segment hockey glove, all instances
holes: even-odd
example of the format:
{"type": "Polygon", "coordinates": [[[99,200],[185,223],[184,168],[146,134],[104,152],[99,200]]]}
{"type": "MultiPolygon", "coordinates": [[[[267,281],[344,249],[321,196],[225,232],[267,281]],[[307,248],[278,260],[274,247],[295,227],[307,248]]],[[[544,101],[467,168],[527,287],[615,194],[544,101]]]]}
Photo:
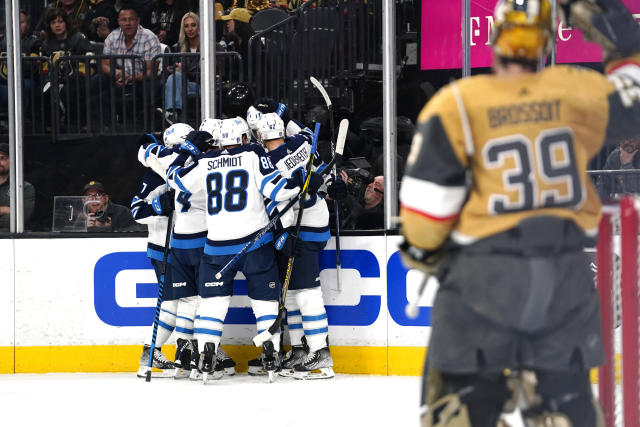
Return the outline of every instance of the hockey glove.
{"type": "Polygon", "coordinates": [[[293,256],[299,256],[302,249],[300,239],[296,237],[284,230],[282,230],[277,236],[274,242],[274,247],[283,254],[289,258],[293,256]]]}
{"type": "Polygon", "coordinates": [[[139,138],[138,143],[141,146],[146,146],[153,143],[155,144],[159,144],[159,143],[155,136],[151,133],[145,133],[139,138]]]}
{"type": "Polygon", "coordinates": [[[328,182],[327,187],[327,194],[331,199],[340,202],[347,198],[348,192],[347,187],[345,182],[340,179],[337,180],[332,180],[328,182]]]}
{"type": "Polygon", "coordinates": [[[264,114],[269,113],[274,113],[278,114],[283,121],[286,122],[288,121],[288,114],[286,105],[278,102],[271,98],[261,98],[253,105],[257,110],[264,114]]]}
{"type": "Polygon", "coordinates": [[[155,212],[159,215],[168,216],[169,213],[174,210],[174,200],[173,193],[169,191],[162,194],[153,199],[152,206],[155,212]]]}
{"type": "Polygon", "coordinates": [[[210,133],[203,131],[191,131],[187,136],[185,141],[181,145],[181,151],[190,153],[191,155],[196,156],[207,149],[209,147],[212,140],[212,137],[210,133]]]}
{"type": "Polygon", "coordinates": [[[319,174],[315,172],[312,172],[309,178],[309,183],[308,187],[307,192],[310,195],[315,195],[319,189],[324,183],[324,179],[323,179],[322,175],[319,174]]]}
{"type": "Polygon", "coordinates": [[[406,239],[400,244],[399,248],[403,263],[408,269],[417,269],[428,275],[432,276],[436,274],[444,258],[444,252],[442,249],[438,249],[431,251],[419,248],[408,243],[406,239]]]}
{"type": "Polygon", "coordinates": [[[602,47],[605,58],[605,62],[610,60],[629,56],[640,51],[640,28],[629,10],[618,0],[561,0],[561,11],[563,22],[571,26],[576,26],[583,31],[585,39],[598,43],[602,47]]]}

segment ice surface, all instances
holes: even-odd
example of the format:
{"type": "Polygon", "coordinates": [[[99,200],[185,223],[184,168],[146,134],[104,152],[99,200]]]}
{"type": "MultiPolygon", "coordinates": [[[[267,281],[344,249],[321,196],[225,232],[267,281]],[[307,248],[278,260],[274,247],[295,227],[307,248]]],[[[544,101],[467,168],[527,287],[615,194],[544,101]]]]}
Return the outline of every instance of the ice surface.
{"type": "Polygon", "coordinates": [[[99,374],[79,373],[75,374],[28,374],[0,375],[0,406],[2,410],[2,426],[107,426],[111,427],[146,426],[253,426],[303,427],[320,426],[418,426],[419,411],[420,377],[376,376],[336,374],[335,379],[304,381],[280,377],[270,385],[266,377],[250,377],[245,374],[238,374],[205,384],[186,380],[154,379],[148,384],[133,373],[99,374]]]}

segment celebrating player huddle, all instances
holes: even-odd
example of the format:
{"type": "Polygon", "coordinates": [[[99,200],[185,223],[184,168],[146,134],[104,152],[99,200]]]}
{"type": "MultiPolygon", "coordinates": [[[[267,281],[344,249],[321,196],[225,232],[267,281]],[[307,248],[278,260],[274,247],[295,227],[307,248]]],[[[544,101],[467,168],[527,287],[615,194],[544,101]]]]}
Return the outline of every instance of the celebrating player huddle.
{"type": "Polygon", "coordinates": [[[197,132],[184,123],[174,124],[164,132],[164,146],[147,134],[138,154],[140,162],[149,168],[131,205],[134,219],[149,226],[148,253],[161,286],[162,303],[152,336],[145,342],[138,375],[143,377],[156,368],[152,375],[207,380],[235,374],[235,364],[220,348],[224,322],[233,293],[233,281],[238,271],[244,275],[258,333],[266,336],[260,357],[249,362],[249,374],[274,376],[276,372],[297,378],[330,378],[334,376],[328,344],[328,323],[319,279],[319,255],[329,238],[327,205],[317,191],[325,182],[320,174],[326,165],[319,159],[309,163],[318,135],[300,123],[291,120],[286,129],[281,116],[287,107],[276,103],[276,109],[250,107],[248,117],[251,127],[240,117],[222,120],[205,119],[197,132]],[[283,358],[280,335],[281,301],[285,303],[292,350],[283,358]],[[175,333],[177,348],[174,363],[167,360],[159,348],[175,333]],[[170,225],[168,218],[174,218],[169,251],[163,262],[165,247],[162,243],[170,225]],[[293,261],[293,269],[286,281],[289,289],[285,301],[282,286],[287,265],[293,261]]]}

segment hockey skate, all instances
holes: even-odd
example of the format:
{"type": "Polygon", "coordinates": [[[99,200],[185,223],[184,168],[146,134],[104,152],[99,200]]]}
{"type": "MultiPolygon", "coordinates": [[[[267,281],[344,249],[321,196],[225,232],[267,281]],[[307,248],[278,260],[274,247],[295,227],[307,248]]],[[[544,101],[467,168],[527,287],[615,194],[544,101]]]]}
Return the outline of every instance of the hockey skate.
{"type": "MultiPolygon", "coordinates": [[[[154,348],[152,366],[152,378],[169,378],[174,376],[174,367],[172,362],[168,360],[162,352],[160,348],[154,348]]],[[[144,345],[142,354],[139,362],[140,366],[137,372],[137,377],[141,378],[145,378],[150,368],[148,366],[150,350],[150,345],[144,345]]]]}
{"type": "Polygon", "coordinates": [[[288,353],[282,362],[280,371],[278,375],[285,377],[293,377],[294,371],[295,366],[304,362],[308,353],[308,347],[306,341],[306,337],[302,336],[302,345],[294,345],[288,353]]]}
{"type": "Polygon", "coordinates": [[[202,375],[203,384],[207,384],[209,380],[220,379],[223,375],[222,369],[216,369],[217,360],[216,357],[216,348],[214,343],[206,342],[204,347],[204,351],[200,353],[198,366],[198,370],[202,375]]]}
{"type": "Polygon", "coordinates": [[[261,358],[263,366],[264,371],[268,374],[270,383],[274,381],[276,372],[279,370],[280,364],[279,354],[275,351],[273,341],[267,341],[262,344],[262,353],[261,358]]]}
{"type": "Polygon", "coordinates": [[[332,368],[333,362],[328,345],[314,352],[309,352],[309,353],[303,362],[295,367],[293,376],[297,379],[324,379],[333,378],[335,374],[332,368]]]}
{"type": "Polygon", "coordinates": [[[179,338],[178,337],[176,345],[176,353],[174,363],[173,363],[175,368],[174,379],[180,379],[189,377],[191,373],[191,363],[193,347],[191,341],[179,338]]]}
{"type": "Polygon", "coordinates": [[[231,376],[235,375],[235,369],[236,363],[229,357],[220,345],[217,350],[216,357],[217,360],[216,365],[216,370],[220,367],[225,375],[231,376]]]}

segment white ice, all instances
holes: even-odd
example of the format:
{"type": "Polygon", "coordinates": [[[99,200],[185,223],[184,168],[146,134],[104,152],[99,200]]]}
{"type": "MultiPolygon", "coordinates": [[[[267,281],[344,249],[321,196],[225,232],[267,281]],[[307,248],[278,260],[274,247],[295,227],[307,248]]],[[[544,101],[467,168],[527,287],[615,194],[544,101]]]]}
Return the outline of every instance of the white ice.
{"type": "Polygon", "coordinates": [[[335,379],[304,381],[280,377],[270,385],[266,377],[250,377],[243,373],[206,384],[186,380],[154,379],[148,384],[133,373],[78,373],[74,374],[28,374],[0,375],[0,405],[3,426],[93,426],[124,427],[165,426],[180,427],[184,426],[321,427],[418,426],[421,378],[405,376],[377,376],[337,374],[335,379]]]}

